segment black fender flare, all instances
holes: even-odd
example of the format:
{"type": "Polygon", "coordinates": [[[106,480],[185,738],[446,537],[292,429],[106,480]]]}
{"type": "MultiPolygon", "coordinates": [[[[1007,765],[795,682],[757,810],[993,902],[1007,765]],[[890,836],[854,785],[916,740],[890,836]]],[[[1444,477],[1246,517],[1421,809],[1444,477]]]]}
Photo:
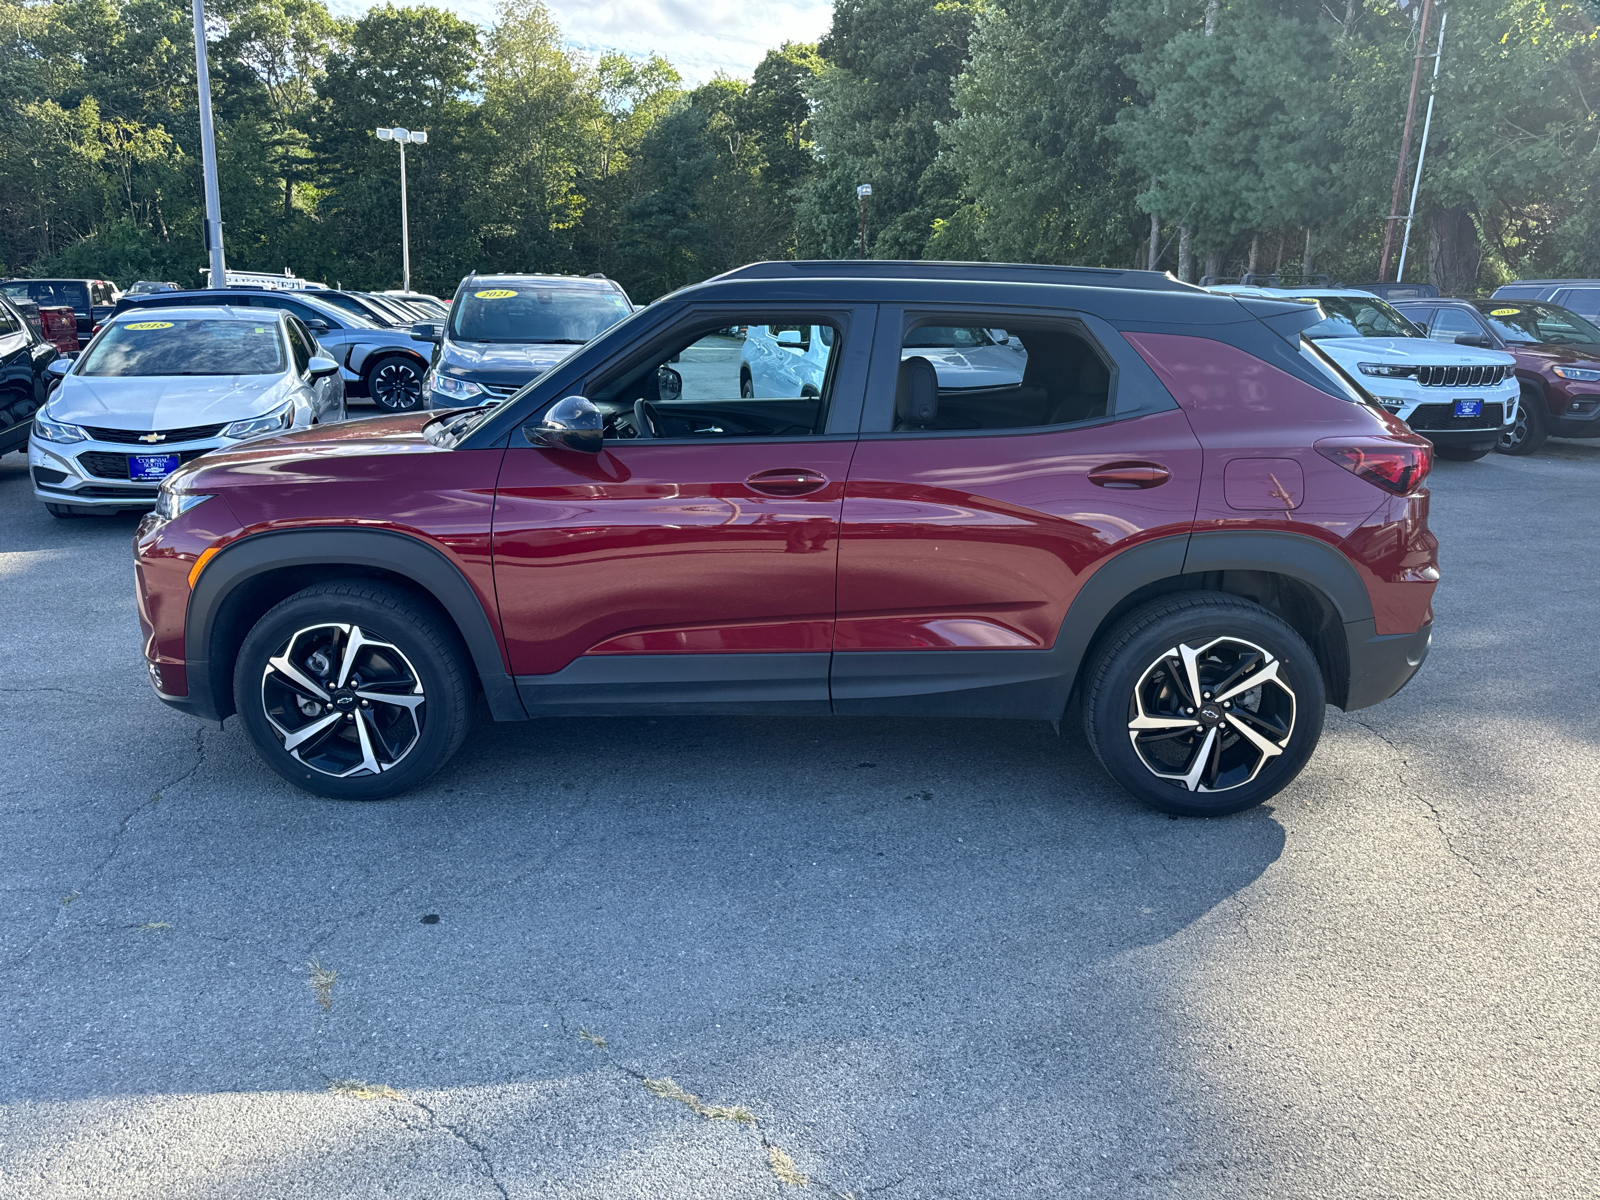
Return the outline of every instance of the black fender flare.
{"type": "Polygon", "coordinates": [[[352,528],[270,531],[247,536],[223,548],[205,566],[189,598],[185,630],[185,653],[190,692],[187,708],[198,715],[220,720],[233,711],[231,690],[219,686],[231,673],[232,662],[212,662],[221,618],[228,613],[230,601],[248,581],[281,569],[324,566],[370,568],[401,575],[430,597],[451,617],[468,651],[495,720],[521,720],[527,718],[484,605],[460,569],[443,552],[417,538],[393,531],[352,528]]]}
{"type": "Polygon", "coordinates": [[[1255,530],[1221,531],[1194,532],[1190,538],[1182,573],[1191,574],[1212,571],[1252,570],[1291,577],[1319,591],[1333,604],[1341,622],[1348,624],[1373,618],[1370,594],[1353,565],[1342,552],[1314,536],[1280,531],[1255,530]]]}

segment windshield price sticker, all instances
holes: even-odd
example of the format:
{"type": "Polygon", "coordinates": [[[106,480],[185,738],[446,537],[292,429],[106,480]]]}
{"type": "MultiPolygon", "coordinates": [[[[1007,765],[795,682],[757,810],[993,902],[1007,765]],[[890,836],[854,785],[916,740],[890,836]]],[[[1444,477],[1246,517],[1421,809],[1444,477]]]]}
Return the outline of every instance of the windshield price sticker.
{"type": "Polygon", "coordinates": [[[173,322],[155,321],[143,321],[128,324],[124,328],[137,331],[147,331],[173,328],[173,322]]]}
{"type": "Polygon", "coordinates": [[[1489,315],[1495,317],[1500,317],[1517,315],[1522,311],[1518,308],[1499,308],[1491,311],[1489,315]]]}
{"type": "Polygon", "coordinates": [[[511,289],[489,289],[474,293],[476,298],[488,300],[511,298],[517,295],[516,291],[511,289]]]}

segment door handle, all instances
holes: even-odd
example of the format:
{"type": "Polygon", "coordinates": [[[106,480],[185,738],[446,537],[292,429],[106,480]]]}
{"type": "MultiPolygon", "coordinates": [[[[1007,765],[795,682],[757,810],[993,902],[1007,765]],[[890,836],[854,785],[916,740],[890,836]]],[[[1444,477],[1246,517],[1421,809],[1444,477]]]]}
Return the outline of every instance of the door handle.
{"type": "Polygon", "coordinates": [[[1133,461],[1109,463],[1093,469],[1088,474],[1089,481],[1099,486],[1118,489],[1149,489],[1165,483],[1170,477],[1170,472],[1164,467],[1154,463],[1133,461]]]}
{"type": "Polygon", "coordinates": [[[747,488],[758,493],[779,497],[790,497],[808,494],[826,487],[829,481],[826,476],[810,469],[772,469],[751,474],[745,481],[747,488]]]}

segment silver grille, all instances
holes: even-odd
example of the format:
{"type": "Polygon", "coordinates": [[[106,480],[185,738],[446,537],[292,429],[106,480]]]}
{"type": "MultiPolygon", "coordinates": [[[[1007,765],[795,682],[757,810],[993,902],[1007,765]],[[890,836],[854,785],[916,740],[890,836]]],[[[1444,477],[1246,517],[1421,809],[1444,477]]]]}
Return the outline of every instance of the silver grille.
{"type": "Polygon", "coordinates": [[[1435,365],[1419,367],[1417,377],[1419,383],[1424,386],[1437,387],[1472,387],[1498,384],[1506,378],[1511,368],[1503,366],[1475,366],[1435,365]]]}

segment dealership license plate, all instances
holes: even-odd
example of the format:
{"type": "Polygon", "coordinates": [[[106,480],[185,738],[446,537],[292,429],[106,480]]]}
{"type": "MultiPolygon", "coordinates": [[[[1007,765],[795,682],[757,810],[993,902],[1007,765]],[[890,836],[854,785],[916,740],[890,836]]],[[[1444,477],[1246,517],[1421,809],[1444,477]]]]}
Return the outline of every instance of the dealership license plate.
{"type": "Polygon", "coordinates": [[[180,456],[176,454],[163,454],[159,455],[129,455],[129,478],[133,481],[160,481],[177,469],[180,464],[180,456]]]}
{"type": "Polygon", "coordinates": [[[1464,399],[1455,401],[1453,414],[1457,417],[1477,417],[1481,415],[1483,401],[1476,399],[1464,399]]]}

